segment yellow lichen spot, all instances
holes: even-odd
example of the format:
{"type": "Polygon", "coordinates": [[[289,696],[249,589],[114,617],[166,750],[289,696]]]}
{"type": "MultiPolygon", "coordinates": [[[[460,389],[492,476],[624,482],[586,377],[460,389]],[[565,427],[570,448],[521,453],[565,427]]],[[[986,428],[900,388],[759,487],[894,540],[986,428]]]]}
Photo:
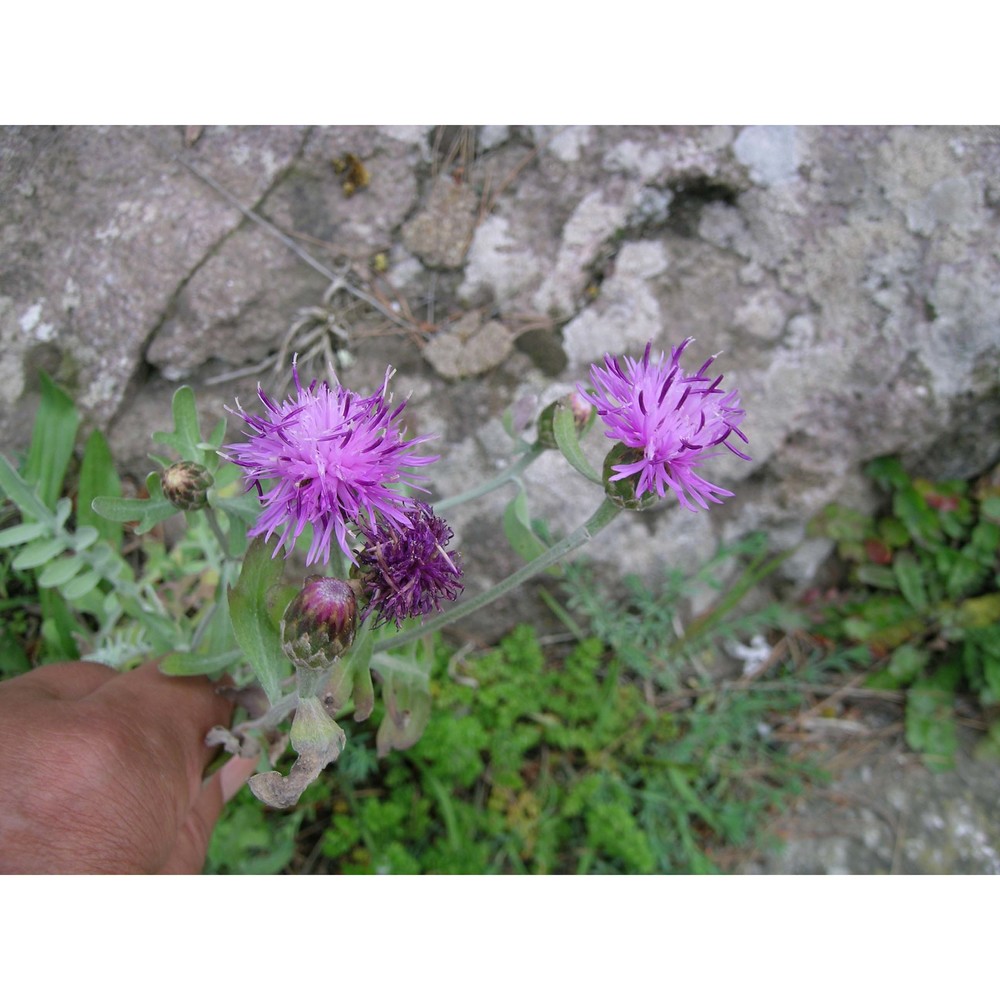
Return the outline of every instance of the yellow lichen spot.
{"type": "Polygon", "coordinates": [[[342,186],[345,196],[349,197],[359,189],[368,186],[371,178],[369,172],[359,157],[352,153],[347,153],[342,157],[333,159],[332,163],[334,171],[339,175],[347,174],[342,186]]]}

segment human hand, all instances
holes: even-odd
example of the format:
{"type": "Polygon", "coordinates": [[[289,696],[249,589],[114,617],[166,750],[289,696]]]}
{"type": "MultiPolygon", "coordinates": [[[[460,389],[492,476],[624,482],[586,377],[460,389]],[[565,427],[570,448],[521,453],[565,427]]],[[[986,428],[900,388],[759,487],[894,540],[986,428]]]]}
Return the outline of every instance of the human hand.
{"type": "Polygon", "coordinates": [[[255,761],[233,758],[205,781],[202,773],[218,751],[205,745],[204,736],[213,725],[229,725],[233,707],[207,678],[167,677],[151,662],[123,675],[91,661],[50,664],[0,684],[0,873],[201,873],[211,832],[223,806],[255,770],[255,761]]]}

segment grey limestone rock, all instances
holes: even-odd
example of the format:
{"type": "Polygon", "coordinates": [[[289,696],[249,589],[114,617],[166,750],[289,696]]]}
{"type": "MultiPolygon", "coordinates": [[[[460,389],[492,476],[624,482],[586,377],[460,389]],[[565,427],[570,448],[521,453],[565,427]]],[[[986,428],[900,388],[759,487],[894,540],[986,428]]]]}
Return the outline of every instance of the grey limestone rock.
{"type": "MultiPolygon", "coordinates": [[[[347,274],[366,298],[333,299],[331,309],[350,334],[341,376],[360,391],[372,391],[392,364],[415,423],[439,432],[442,461],[431,471],[434,493],[448,492],[495,473],[511,455],[500,418],[507,406],[571,390],[606,353],[640,352],[648,339],[663,350],[692,335],[691,361],[720,353],[716,366],[743,395],[752,463],[720,457],[707,472],[738,495],[710,513],[688,513],[672,505],[615,522],[589,549],[611,582],[625,569],[655,580],[665,562],[696,557],[719,541],[762,528],[777,549],[803,542],[807,520],[830,501],[874,502],[860,469],[873,456],[899,452],[910,467],[927,475],[972,475],[1000,459],[1000,182],[1000,136],[991,128],[609,127],[459,129],[465,160],[443,160],[439,129],[406,127],[204,129],[196,138],[182,129],[5,129],[0,135],[0,429],[9,451],[27,442],[36,372],[45,368],[75,394],[89,422],[108,427],[125,461],[141,463],[158,409],[165,411],[176,379],[191,381],[207,414],[252,391],[258,378],[280,392],[273,355],[303,310],[322,310],[331,275],[347,274]],[[350,153],[364,163],[370,182],[348,198],[332,163],[350,153]],[[309,253],[316,267],[234,206],[235,198],[309,253]],[[184,158],[232,194],[228,199],[181,163],[184,158]],[[244,367],[255,371],[220,386],[213,379],[244,367]]],[[[598,504],[600,494],[552,455],[529,470],[533,511],[558,533],[570,530],[598,504]]],[[[508,494],[502,491],[455,518],[473,589],[514,562],[496,526],[508,494]]],[[[474,625],[492,635],[536,608],[529,594],[480,617],[474,625]]],[[[794,585],[806,583],[828,552],[810,541],[782,569],[794,585]]],[[[597,429],[585,445],[596,465],[608,444],[597,429]]]]}

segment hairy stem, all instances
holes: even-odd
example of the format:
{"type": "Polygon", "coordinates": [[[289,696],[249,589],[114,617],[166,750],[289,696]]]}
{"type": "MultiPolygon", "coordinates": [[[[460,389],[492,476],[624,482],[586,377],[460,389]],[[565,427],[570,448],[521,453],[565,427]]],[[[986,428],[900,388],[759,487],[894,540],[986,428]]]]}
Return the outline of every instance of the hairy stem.
{"type": "Polygon", "coordinates": [[[443,500],[433,505],[435,513],[439,514],[450,508],[482,496],[499,488],[514,479],[529,467],[545,450],[542,446],[535,444],[502,472],[495,477],[469,490],[443,500]]]}
{"type": "Polygon", "coordinates": [[[231,561],[233,558],[229,550],[228,542],[219,524],[214,510],[210,507],[205,506],[204,511],[208,524],[216,539],[220,547],[224,561],[231,561]]]}
{"type": "Polygon", "coordinates": [[[542,554],[488,590],[473,598],[452,606],[447,610],[416,627],[381,640],[375,644],[374,651],[378,653],[403,645],[454,623],[503,596],[523,583],[559,562],[591,539],[617,516],[621,509],[609,499],[605,499],[595,512],[586,522],[542,554]]]}

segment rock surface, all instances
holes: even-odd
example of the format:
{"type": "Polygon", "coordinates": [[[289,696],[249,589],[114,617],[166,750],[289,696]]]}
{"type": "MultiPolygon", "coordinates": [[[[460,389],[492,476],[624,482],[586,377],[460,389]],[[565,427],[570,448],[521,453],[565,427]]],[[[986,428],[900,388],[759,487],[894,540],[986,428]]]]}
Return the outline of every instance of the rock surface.
{"type": "Polygon", "coordinates": [[[976,734],[962,729],[954,769],[938,773],[927,770],[919,758],[903,745],[898,718],[869,712],[865,724],[871,735],[850,741],[857,745],[827,752],[833,779],[829,786],[811,788],[788,813],[775,821],[770,832],[778,845],[739,870],[745,874],[956,874],[1000,875],[1000,810],[997,806],[997,760],[976,759],[976,734]]]}
{"type": "MultiPolygon", "coordinates": [[[[629,570],[653,577],[664,560],[683,558],[753,529],[768,530],[777,549],[802,542],[805,522],[830,500],[871,503],[860,468],[872,456],[899,451],[910,466],[930,475],[970,475],[997,461],[1000,414],[1000,260],[997,256],[1000,140],[991,128],[748,128],[211,128],[7,129],[0,135],[3,263],[0,275],[0,428],[10,449],[26,442],[36,370],[44,368],[75,393],[90,421],[110,428],[119,453],[128,463],[142,463],[154,409],[179,379],[192,382],[207,413],[251,390],[258,376],[271,385],[292,350],[352,360],[342,378],[362,391],[376,386],[388,363],[399,369],[397,393],[411,395],[412,422],[443,437],[434,488],[444,494],[494,473],[511,454],[501,414],[524,396],[542,402],[572,388],[605,352],[638,352],[649,338],[662,348],[694,335],[693,353],[723,353],[719,364],[744,397],[753,464],[720,458],[713,472],[739,496],[708,515],[665,509],[615,524],[591,549],[613,577],[626,550],[629,570]],[[335,165],[349,154],[363,163],[369,182],[347,198],[335,165]],[[296,255],[260,219],[271,223],[309,256],[296,255]],[[337,275],[346,276],[351,289],[323,296],[337,275]],[[211,380],[245,368],[255,370],[231,383],[211,380]]],[[[529,470],[533,512],[566,532],[593,510],[598,495],[554,456],[529,470]]],[[[487,558],[502,572],[514,564],[491,529],[506,494],[454,518],[471,570],[487,558]]],[[[807,541],[785,565],[794,585],[806,581],[828,552],[824,544],[807,541]]],[[[501,608],[497,629],[532,609],[530,601],[501,608]]],[[[587,446],[597,462],[605,449],[598,433],[587,446]]]]}

